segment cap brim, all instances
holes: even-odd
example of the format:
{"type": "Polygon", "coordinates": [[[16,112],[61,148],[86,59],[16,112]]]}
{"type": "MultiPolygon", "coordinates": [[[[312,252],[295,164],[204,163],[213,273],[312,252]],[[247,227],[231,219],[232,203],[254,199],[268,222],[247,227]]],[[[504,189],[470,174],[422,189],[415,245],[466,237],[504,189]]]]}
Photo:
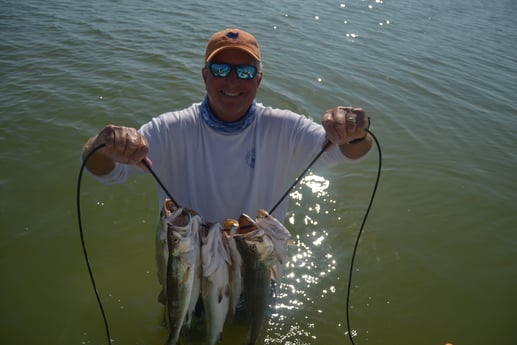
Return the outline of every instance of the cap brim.
{"type": "Polygon", "coordinates": [[[259,56],[250,50],[242,47],[238,47],[226,46],[227,47],[222,47],[215,50],[207,57],[206,56],[206,61],[209,61],[216,55],[220,52],[224,50],[231,49],[235,49],[243,51],[258,61],[261,61],[260,56],[259,56]]]}

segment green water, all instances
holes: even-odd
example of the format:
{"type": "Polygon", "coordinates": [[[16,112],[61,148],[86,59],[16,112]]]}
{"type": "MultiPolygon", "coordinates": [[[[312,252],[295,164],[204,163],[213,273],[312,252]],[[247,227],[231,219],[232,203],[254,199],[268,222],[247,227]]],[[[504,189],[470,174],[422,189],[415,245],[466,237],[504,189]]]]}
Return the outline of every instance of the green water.
{"type": "MultiPolygon", "coordinates": [[[[0,206],[0,309],[0,344],[106,344],[104,327],[88,275],[80,243],[76,211],[76,188],[81,145],[107,123],[137,126],[160,113],[185,107],[202,99],[204,92],[200,71],[207,36],[224,27],[239,26],[256,34],[261,45],[266,73],[257,100],[269,105],[291,109],[318,119],[324,110],[339,104],[365,107],[372,119],[372,128],[382,144],[383,168],[380,187],[359,246],[352,284],[350,316],[356,344],[461,345],[516,344],[517,230],[516,210],[517,78],[517,6],[515,1],[480,2],[414,1],[214,1],[210,2],[124,1],[0,1],[0,206]]],[[[277,309],[261,338],[263,344],[348,344],[345,319],[347,278],[353,245],[373,187],[378,160],[375,150],[362,163],[313,173],[293,192],[287,225],[296,238],[277,309]]],[[[163,311],[156,300],[158,289],[154,261],[154,233],[157,208],[152,176],[139,176],[120,186],[105,186],[84,175],[81,195],[82,215],[88,252],[115,344],[164,344],[167,332],[160,324],[163,311]]],[[[235,326],[224,333],[224,344],[242,344],[243,330],[235,326]]]]}

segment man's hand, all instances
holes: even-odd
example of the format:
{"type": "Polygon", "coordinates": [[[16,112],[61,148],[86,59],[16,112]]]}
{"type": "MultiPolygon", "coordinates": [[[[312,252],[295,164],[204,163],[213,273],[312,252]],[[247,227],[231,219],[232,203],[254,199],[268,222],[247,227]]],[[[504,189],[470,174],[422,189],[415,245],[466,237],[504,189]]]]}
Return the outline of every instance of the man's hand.
{"type": "Polygon", "coordinates": [[[366,131],[369,127],[369,119],[364,109],[360,108],[338,106],[324,112],[322,118],[322,124],[326,132],[328,141],[332,144],[329,148],[330,149],[338,145],[342,153],[346,156],[353,159],[361,157],[369,151],[372,145],[372,140],[366,131]],[[355,139],[360,141],[354,143],[355,139]]]}
{"type": "Polygon", "coordinates": [[[115,163],[119,163],[135,165],[144,168],[145,166],[141,160],[145,160],[151,166],[151,162],[147,157],[149,149],[147,138],[141,134],[134,128],[120,126],[108,125],[102,129],[100,133],[96,136],[91,138],[85,145],[83,151],[83,160],[90,152],[102,144],[106,145],[97,151],[89,160],[86,165],[87,169],[95,175],[103,175],[108,173],[115,167],[115,163]]]}
{"type": "Polygon", "coordinates": [[[347,144],[356,139],[363,138],[366,134],[365,128],[367,130],[369,123],[368,118],[365,111],[361,108],[345,107],[340,106],[326,111],[323,113],[322,124],[326,131],[328,140],[337,145],[347,144]]]}

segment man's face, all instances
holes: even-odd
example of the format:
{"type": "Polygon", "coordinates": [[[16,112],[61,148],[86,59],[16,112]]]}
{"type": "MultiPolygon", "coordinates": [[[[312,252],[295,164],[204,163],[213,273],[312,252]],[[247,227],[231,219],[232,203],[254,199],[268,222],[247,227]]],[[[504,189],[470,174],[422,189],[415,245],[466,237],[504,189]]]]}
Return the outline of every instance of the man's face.
{"type": "MultiPolygon", "coordinates": [[[[215,77],[208,69],[203,69],[202,73],[211,109],[217,117],[226,122],[235,122],[242,118],[246,113],[255,97],[262,78],[262,73],[259,73],[252,79],[247,80],[238,78],[234,68],[227,77],[215,77]]],[[[213,57],[210,62],[219,63],[224,63],[234,65],[255,65],[256,63],[253,57],[241,50],[237,49],[225,49],[213,57]]]]}

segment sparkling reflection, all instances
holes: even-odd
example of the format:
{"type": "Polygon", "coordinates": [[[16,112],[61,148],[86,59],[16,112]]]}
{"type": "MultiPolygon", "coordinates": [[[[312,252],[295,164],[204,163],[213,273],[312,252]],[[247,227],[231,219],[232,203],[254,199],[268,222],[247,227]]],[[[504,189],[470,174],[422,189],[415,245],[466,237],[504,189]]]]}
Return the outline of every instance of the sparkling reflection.
{"type": "Polygon", "coordinates": [[[321,176],[310,174],[301,180],[298,186],[291,194],[291,204],[290,209],[292,213],[288,215],[286,224],[293,235],[293,242],[289,252],[290,259],[286,266],[280,290],[268,326],[265,344],[313,344],[318,341],[313,333],[316,324],[315,321],[324,317],[325,312],[322,308],[325,304],[325,300],[328,296],[336,293],[336,288],[328,278],[336,269],[336,261],[332,253],[329,253],[325,246],[328,239],[328,232],[320,226],[322,217],[327,217],[328,211],[335,202],[328,197],[329,181],[321,176]]]}

